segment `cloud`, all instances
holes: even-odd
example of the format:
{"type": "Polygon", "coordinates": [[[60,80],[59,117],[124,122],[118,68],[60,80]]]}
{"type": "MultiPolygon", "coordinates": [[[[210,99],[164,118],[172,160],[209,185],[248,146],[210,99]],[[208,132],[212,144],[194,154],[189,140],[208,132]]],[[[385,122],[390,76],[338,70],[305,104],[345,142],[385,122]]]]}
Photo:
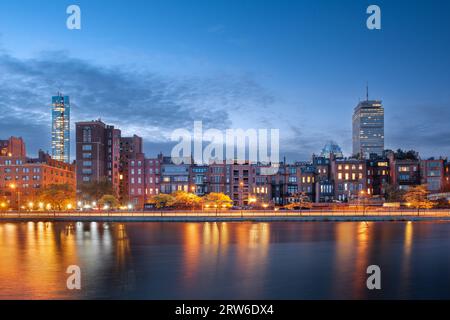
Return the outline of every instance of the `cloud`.
{"type": "Polygon", "coordinates": [[[450,119],[450,111],[449,106],[431,103],[426,105],[422,104],[413,106],[399,106],[386,120],[386,147],[393,149],[401,148],[404,149],[414,149],[420,152],[422,157],[441,156],[446,156],[450,154],[450,128],[448,125],[448,119],[450,119]]]}
{"type": "Polygon", "coordinates": [[[205,128],[225,129],[231,127],[230,113],[245,109],[266,108],[273,102],[273,97],[249,75],[219,74],[207,77],[169,77],[137,68],[132,69],[119,66],[103,66],[72,57],[65,52],[45,52],[32,59],[19,59],[5,53],[0,53],[0,124],[4,124],[0,132],[1,136],[18,135],[28,139],[33,149],[50,147],[51,96],[60,91],[71,97],[72,129],[75,122],[95,119],[99,118],[122,129],[125,134],[130,135],[136,133],[150,143],[167,143],[173,130],[177,128],[192,129],[194,121],[202,121],[205,128]]]}

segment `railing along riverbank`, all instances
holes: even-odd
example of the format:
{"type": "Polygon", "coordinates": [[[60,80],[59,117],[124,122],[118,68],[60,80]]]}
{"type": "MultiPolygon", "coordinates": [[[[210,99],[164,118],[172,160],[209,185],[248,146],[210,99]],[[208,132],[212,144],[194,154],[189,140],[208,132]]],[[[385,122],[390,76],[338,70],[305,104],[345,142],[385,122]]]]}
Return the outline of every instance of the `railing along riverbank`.
{"type": "Polygon", "coordinates": [[[52,212],[25,211],[21,212],[0,212],[0,220],[17,219],[23,220],[32,219],[67,220],[73,219],[94,220],[99,218],[102,220],[124,220],[128,218],[133,218],[151,221],[158,221],[166,219],[176,221],[176,220],[191,219],[201,221],[202,218],[209,219],[219,218],[223,220],[230,219],[254,219],[259,218],[263,219],[304,218],[318,218],[315,220],[325,220],[335,218],[341,220],[356,218],[360,219],[377,220],[381,218],[411,218],[425,220],[427,218],[434,219],[441,218],[450,219],[450,209],[435,209],[429,210],[419,209],[396,209],[376,208],[378,209],[354,210],[347,209],[341,210],[281,210],[277,211],[271,210],[225,210],[191,211],[187,210],[173,211],[80,211],[60,212],[56,211],[52,212]]]}

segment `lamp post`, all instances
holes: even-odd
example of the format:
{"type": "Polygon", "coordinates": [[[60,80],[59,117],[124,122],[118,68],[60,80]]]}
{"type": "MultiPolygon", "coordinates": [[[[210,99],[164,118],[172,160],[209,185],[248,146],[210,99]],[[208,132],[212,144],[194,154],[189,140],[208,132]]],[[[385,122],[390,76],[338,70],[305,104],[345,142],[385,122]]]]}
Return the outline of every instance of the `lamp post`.
{"type": "Polygon", "coordinates": [[[250,197],[249,200],[249,204],[256,204],[257,200],[256,197],[250,197]]]}
{"type": "Polygon", "coordinates": [[[20,192],[17,186],[14,183],[9,185],[10,189],[14,191],[17,191],[17,209],[19,212],[20,208],[20,192]]]}
{"type": "Polygon", "coordinates": [[[365,197],[365,192],[363,189],[360,193],[360,204],[361,202],[361,196],[362,198],[362,202],[363,212],[363,216],[365,216],[365,204],[364,199],[365,201],[364,195],[365,197]]]}

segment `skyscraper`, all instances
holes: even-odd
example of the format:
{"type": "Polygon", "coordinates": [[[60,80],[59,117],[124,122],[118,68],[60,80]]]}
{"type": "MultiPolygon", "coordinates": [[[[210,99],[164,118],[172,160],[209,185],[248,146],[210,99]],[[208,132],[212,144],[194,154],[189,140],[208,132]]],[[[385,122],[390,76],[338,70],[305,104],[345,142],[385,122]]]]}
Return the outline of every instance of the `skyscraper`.
{"type": "Polygon", "coordinates": [[[58,93],[58,95],[52,97],[52,158],[56,160],[62,161],[68,163],[70,162],[70,103],[69,96],[64,96],[58,93]]]}
{"type": "Polygon", "coordinates": [[[367,159],[372,154],[382,155],[384,150],[384,109],[380,100],[369,100],[368,95],[365,101],[360,102],[354,110],[353,119],[353,154],[356,155],[358,154],[367,159]]]}

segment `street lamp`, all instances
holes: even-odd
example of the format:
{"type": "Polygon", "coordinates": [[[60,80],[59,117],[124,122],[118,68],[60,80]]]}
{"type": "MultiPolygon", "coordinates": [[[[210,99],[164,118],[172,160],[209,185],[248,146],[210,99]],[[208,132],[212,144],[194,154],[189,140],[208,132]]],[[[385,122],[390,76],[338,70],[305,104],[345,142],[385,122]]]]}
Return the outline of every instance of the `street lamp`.
{"type": "Polygon", "coordinates": [[[251,199],[250,197],[248,201],[250,206],[250,204],[255,204],[257,201],[258,200],[254,197],[251,197],[251,199]]]}
{"type": "Polygon", "coordinates": [[[16,184],[12,183],[14,184],[10,184],[9,186],[11,190],[17,190],[17,209],[20,210],[20,193],[18,188],[16,184]]]}
{"type": "Polygon", "coordinates": [[[362,203],[363,211],[363,215],[365,215],[365,204],[364,200],[365,192],[364,190],[361,190],[360,195],[360,204],[361,202],[361,196],[362,198],[362,203]]]}

